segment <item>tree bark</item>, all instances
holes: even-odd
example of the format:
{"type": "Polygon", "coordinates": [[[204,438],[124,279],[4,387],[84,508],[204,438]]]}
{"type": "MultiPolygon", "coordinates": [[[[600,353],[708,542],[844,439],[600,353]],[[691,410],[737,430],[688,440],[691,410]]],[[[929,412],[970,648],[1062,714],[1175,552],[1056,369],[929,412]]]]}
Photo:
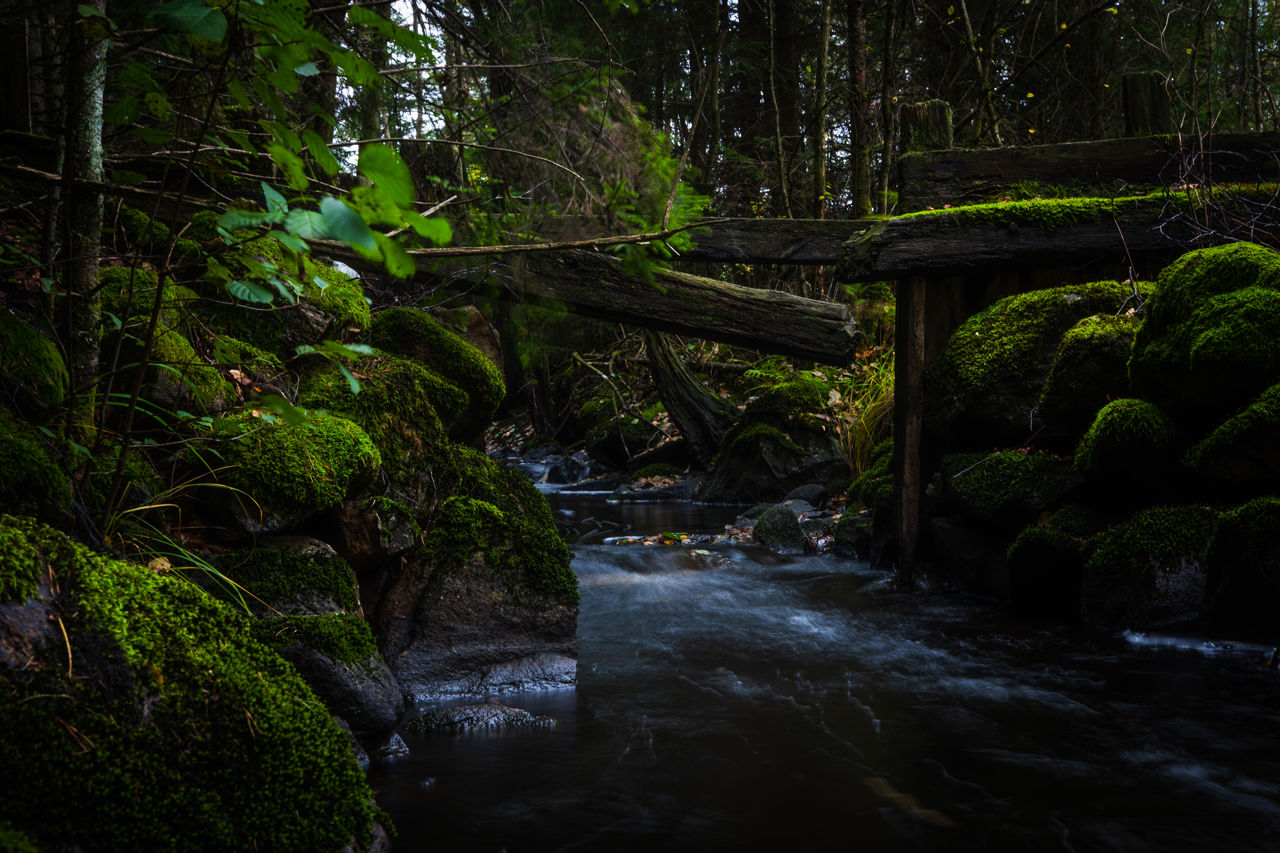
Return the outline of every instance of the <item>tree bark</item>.
{"type": "Polygon", "coordinates": [[[709,391],[695,378],[674,346],[672,336],[659,331],[649,330],[645,333],[652,374],[657,392],[677,428],[686,440],[690,454],[703,468],[710,464],[733,418],[730,408],[721,400],[709,391]]]}
{"type": "Polygon", "coordinates": [[[864,217],[870,214],[870,145],[868,99],[866,81],[866,53],[867,41],[865,0],[847,0],[846,5],[850,109],[851,163],[851,192],[855,217],[864,217]]]}

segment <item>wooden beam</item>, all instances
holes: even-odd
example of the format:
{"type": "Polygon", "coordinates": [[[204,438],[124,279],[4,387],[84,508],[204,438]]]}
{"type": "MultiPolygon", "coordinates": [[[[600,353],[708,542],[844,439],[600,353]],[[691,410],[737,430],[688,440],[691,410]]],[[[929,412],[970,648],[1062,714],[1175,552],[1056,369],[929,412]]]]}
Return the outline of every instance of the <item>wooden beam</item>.
{"type": "Polygon", "coordinates": [[[1074,186],[1083,195],[1115,190],[1117,185],[1152,187],[1211,181],[1219,183],[1274,181],[1279,175],[1280,133],[1221,133],[1202,137],[1169,135],[998,149],[930,151],[906,154],[899,160],[899,196],[903,212],[999,200],[1001,194],[1017,184],[1027,182],[1074,186]]]}
{"type": "Polygon", "coordinates": [[[694,244],[673,260],[682,262],[799,264],[806,265],[833,264],[839,262],[842,244],[869,222],[856,220],[768,219],[726,219],[690,231],[694,244]]]}

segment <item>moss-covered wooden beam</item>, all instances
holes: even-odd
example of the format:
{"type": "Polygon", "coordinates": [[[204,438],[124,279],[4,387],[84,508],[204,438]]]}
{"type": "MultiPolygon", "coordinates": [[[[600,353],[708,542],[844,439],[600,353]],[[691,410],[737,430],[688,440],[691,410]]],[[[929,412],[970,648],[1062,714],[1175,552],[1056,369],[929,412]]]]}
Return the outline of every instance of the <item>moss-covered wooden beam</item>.
{"type": "Polygon", "coordinates": [[[899,164],[899,195],[905,211],[997,200],[1003,193],[1025,191],[1041,184],[1043,196],[1064,185],[1075,194],[1117,186],[1170,186],[1189,181],[1227,183],[1276,180],[1280,175],[1280,133],[1225,133],[1203,136],[1169,135],[998,149],[929,151],[904,155],[899,164]]]}
{"type": "Polygon", "coordinates": [[[1063,266],[1097,262],[1123,264],[1128,260],[1162,254],[1175,255],[1193,247],[1241,239],[1258,240],[1262,234],[1280,238],[1276,185],[1220,188],[1210,197],[1190,190],[1119,198],[1068,198],[972,205],[917,213],[868,223],[845,243],[838,274],[847,281],[870,281],[1063,266]]]}

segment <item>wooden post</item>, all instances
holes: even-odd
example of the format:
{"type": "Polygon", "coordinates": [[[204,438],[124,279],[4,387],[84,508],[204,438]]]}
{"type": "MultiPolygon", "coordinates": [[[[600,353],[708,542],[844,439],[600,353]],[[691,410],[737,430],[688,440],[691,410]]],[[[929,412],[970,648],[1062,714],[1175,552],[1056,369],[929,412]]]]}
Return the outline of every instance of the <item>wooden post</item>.
{"type": "Polygon", "coordinates": [[[944,101],[936,99],[905,106],[902,111],[902,129],[903,151],[908,152],[946,150],[954,147],[953,121],[951,107],[944,101]]]}
{"type": "Polygon", "coordinates": [[[897,571],[900,578],[909,578],[916,558],[922,490],[921,464],[923,428],[923,385],[925,362],[926,279],[918,276],[898,281],[895,335],[895,396],[894,437],[895,511],[898,545],[897,571]]]}
{"type": "Polygon", "coordinates": [[[1123,77],[1123,97],[1126,131],[1126,135],[1130,137],[1164,134],[1172,132],[1170,88],[1172,83],[1164,74],[1157,72],[1129,73],[1123,77]]]}

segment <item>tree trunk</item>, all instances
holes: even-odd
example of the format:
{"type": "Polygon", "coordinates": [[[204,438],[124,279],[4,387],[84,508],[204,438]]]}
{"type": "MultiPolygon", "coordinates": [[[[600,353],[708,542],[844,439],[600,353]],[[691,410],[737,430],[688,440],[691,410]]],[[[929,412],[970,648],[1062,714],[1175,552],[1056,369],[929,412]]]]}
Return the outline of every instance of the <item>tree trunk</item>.
{"type": "Polygon", "coordinates": [[[870,178],[869,167],[870,157],[866,76],[866,13],[864,0],[847,0],[846,5],[850,109],[851,165],[851,192],[855,218],[862,218],[870,214],[870,178]]]}
{"type": "MultiPolygon", "coordinates": [[[[73,24],[66,91],[67,102],[66,153],[63,188],[65,241],[64,245],[65,343],[73,389],[81,393],[91,391],[98,376],[101,329],[101,300],[98,288],[98,272],[103,214],[103,197],[101,190],[84,185],[78,181],[102,182],[104,178],[102,130],[107,40],[91,28],[73,24]]],[[[82,18],[75,3],[69,3],[67,13],[72,22],[82,18]]],[[[93,0],[88,6],[105,15],[105,0],[93,0]]]]}
{"type": "Polygon", "coordinates": [[[826,149],[827,124],[829,43],[831,36],[831,0],[820,0],[820,12],[821,26],[818,50],[814,104],[812,217],[822,220],[825,216],[825,201],[827,193],[826,149]]]}
{"type": "Polygon", "coordinates": [[[673,344],[673,336],[657,331],[646,331],[645,336],[650,358],[651,370],[657,392],[676,426],[687,441],[690,454],[702,468],[709,465],[733,419],[733,413],[725,403],[706,389],[691,373],[673,344]]]}

